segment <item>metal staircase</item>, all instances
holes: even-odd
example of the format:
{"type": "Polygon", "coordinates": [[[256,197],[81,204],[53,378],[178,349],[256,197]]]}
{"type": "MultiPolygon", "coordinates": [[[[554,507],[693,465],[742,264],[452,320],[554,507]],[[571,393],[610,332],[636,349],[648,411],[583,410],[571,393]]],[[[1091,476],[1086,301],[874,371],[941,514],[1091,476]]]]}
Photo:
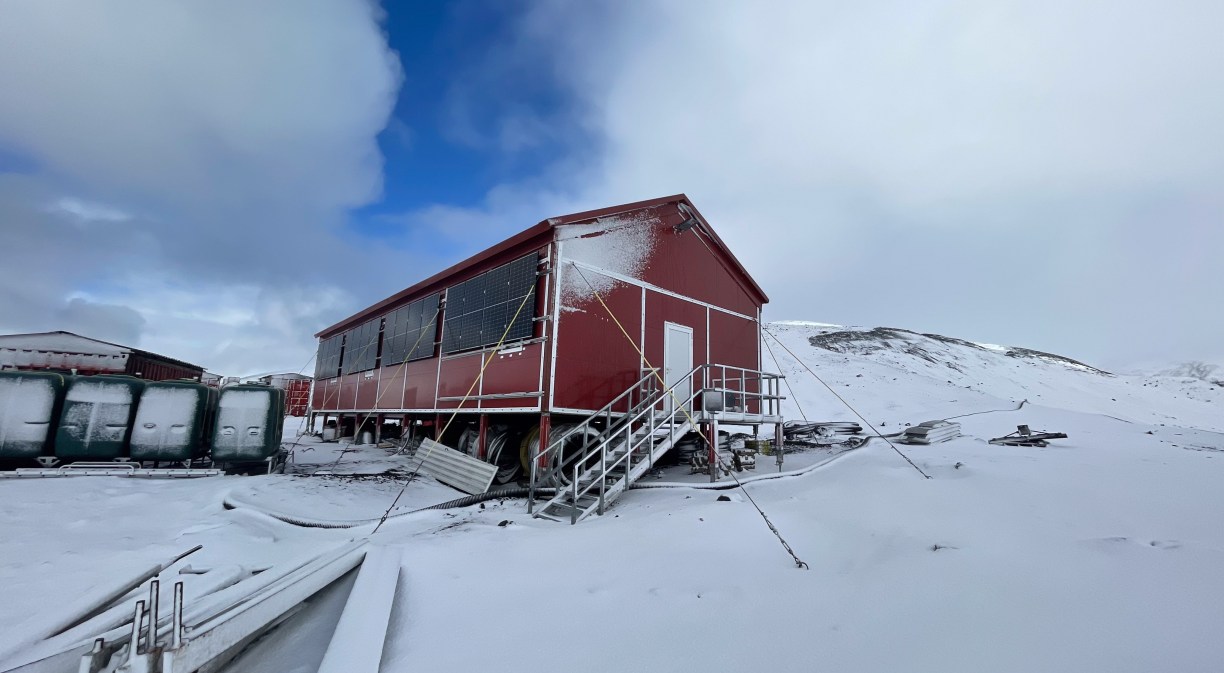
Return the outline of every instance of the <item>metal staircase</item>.
{"type": "Polygon", "coordinates": [[[694,377],[703,367],[698,367],[670,387],[659,390],[657,373],[651,371],[599,411],[565,432],[532,462],[532,484],[555,485],[557,493],[535,512],[534,497],[529,499],[529,511],[537,517],[576,523],[594,513],[602,514],[615,499],[652,467],[655,461],[693,427],[692,403],[697,394],[694,377]],[[685,399],[678,399],[674,393],[682,389],[685,399]],[[675,408],[677,400],[684,409],[675,408]]]}
{"type": "Polygon", "coordinates": [[[559,436],[541,451],[530,456],[530,488],[527,511],[537,517],[576,523],[594,513],[603,514],[613,501],[653,467],[655,461],[698,423],[710,423],[713,434],[719,421],[744,424],[781,423],[779,384],[782,376],[723,364],[702,364],[661,390],[659,373],[653,369],[595,413],[573,426],[556,426],[559,436]],[[538,488],[556,488],[555,494],[541,507],[536,508],[535,495],[538,488]]]}

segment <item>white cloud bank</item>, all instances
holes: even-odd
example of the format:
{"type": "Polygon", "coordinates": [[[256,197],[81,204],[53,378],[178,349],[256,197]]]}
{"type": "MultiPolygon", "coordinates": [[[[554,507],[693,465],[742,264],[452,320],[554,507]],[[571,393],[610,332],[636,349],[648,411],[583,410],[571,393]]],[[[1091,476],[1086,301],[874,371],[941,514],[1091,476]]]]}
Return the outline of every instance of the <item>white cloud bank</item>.
{"type": "Polygon", "coordinates": [[[380,28],[381,9],[370,0],[333,0],[304,4],[295,0],[186,2],[158,0],[89,1],[13,0],[0,6],[0,149],[38,167],[35,175],[0,175],[0,241],[7,263],[0,285],[0,331],[62,328],[139,337],[138,345],[235,373],[246,368],[296,367],[311,348],[319,313],[296,308],[337,301],[338,271],[321,263],[322,250],[342,259],[356,254],[333,236],[348,210],[376,199],[382,190],[382,160],[375,137],[386,125],[402,79],[398,61],[380,28]],[[166,315],[191,312],[192,337],[185,342],[168,328],[166,315]],[[251,322],[236,334],[228,316],[248,314],[251,322]],[[138,315],[104,308],[112,303],[135,308],[138,315]],[[274,337],[280,341],[271,351],[253,352],[274,337]],[[215,345],[229,340],[230,352],[217,353],[215,345]]]}
{"type": "Polygon", "coordinates": [[[588,132],[543,183],[502,186],[487,210],[495,220],[510,196],[546,215],[686,191],[772,296],[772,317],[902,326],[1067,352],[1106,365],[1152,357],[1216,357],[1224,314],[1213,307],[1223,293],[1224,207],[1224,53],[1217,35],[1224,7],[1212,2],[1007,1],[750,3],[647,0],[631,3],[544,3],[524,15],[515,41],[580,102],[577,125],[588,132]]]}

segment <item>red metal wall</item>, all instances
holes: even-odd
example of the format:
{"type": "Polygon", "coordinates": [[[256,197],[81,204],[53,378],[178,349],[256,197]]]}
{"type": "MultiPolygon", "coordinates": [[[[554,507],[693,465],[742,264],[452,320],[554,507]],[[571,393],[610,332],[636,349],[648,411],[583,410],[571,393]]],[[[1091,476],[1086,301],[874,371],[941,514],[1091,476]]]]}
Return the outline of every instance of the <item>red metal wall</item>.
{"type": "MultiPolygon", "coordinates": [[[[641,367],[664,368],[664,324],[670,322],[692,328],[694,365],[711,362],[754,369],[758,366],[758,332],[755,320],[760,304],[742,284],[742,279],[714,241],[697,238],[705,235],[693,229],[676,234],[673,226],[684,219],[673,204],[655,209],[655,246],[640,275],[644,282],[687,298],[680,298],[639,286],[620,282],[602,296],[633,341],[627,340],[595,297],[580,297],[590,292],[587,281],[601,286],[597,271],[583,269],[587,279],[569,271],[570,265],[562,258],[562,284],[575,284],[580,291],[562,289],[563,304],[558,315],[557,362],[553,391],[553,408],[597,409],[637,380],[641,367]],[[712,309],[692,299],[751,316],[743,318],[712,309]],[[634,343],[641,348],[647,362],[643,364],[634,343]],[[645,292],[645,312],[641,302],[645,292]]],[[[749,384],[748,390],[757,390],[756,384],[749,384]]]]}
{"type": "MultiPolygon", "coordinates": [[[[641,339],[642,287],[618,282],[603,295],[603,299],[632,339],[627,339],[593,294],[562,292],[563,303],[559,312],[555,344],[557,361],[555,378],[553,382],[553,407],[594,410],[603,406],[640,378],[640,357],[633,345],[641,339]]],[[[570,269],[562,277],[564,283],[583,283],[570,269]]],[[[585,271],[589,278],[596,272],[585,271]]]]}
{"type": "Polygon", "coordinates": [[[735,266],[709,237],[695,228],[675,234],[674,226],[686,218],[679,213],[675,204],[668,204],[657,209],[659,220],[654,250],[641,276],[642,280],[684,296],[754,317],[759,304],[745,288],[738,275],[730,270],[735,266]]]}

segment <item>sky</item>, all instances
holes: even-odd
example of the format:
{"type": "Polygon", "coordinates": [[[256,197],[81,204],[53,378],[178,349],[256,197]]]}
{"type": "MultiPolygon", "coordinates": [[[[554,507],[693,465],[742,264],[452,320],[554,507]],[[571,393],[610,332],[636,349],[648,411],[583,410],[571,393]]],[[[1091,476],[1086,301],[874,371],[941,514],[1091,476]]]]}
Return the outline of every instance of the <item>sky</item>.
{"type": "Polygon", "coordinates": [[[63,329],[168,354],[225,374],[311,369],[315,331],[548,217],[684,191],[770,295],[766,318],[905,328],[1060,353],[1108,368],[1224,358],[1224,225],[1224,45],[1217,36],[1224,5],[1191,1],[732,2],[723,0],[374,2],[367,0],[168,1],[4,0],[0,16],[0,333],[63,329]]]}

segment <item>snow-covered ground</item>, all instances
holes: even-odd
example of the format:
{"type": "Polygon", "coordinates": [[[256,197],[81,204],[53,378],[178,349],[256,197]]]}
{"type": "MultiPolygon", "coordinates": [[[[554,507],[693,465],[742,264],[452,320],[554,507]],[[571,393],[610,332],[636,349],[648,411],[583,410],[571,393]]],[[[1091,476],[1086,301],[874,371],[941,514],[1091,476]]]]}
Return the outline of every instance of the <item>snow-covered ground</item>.
{"type": "MultiPolygon", "coordinates": [[[[406,513],[460,494],[427,478],[408,485],[393,517],[371,537],[375,544],[403,545],[404,567],[382,671],[526,670],[559,665],[579,670],[966,671],[1218,671],[1224,659],[1224,525],[1224,389],[1197,378],[1110,376],[1059,357],[897,331],[848,330],[824,324],[786,323],[768,327],[794,354],[884,433],[909,423],[959,415],[965,436],[936,446],[900,446],[931,479],[925,479],[882,441],[839,455],[808,455],[804,475],[754,481],[745,488],[809,569],[799,570],[741,491],[713,491],[687,487],[632,490],[605,515],[571,527],[528,517],[520,500],[491,501],[482,507],[406,513]],[[1069,434],[1045,448],[1000,447],[985,443],[1022,425],[1069,434]]],[[[403,463],[384,449],[306,442],[297,446],[290,474],[167,482],[104,478],[0,482],[0,577],[7,594],[0,616],[0,664],[90,595],[121,576],[200,544],[205,548],[179,565],[258,568],[367,535],[402,487],[403,463]],[[300,528],[260,512],[355,524],[351,529],[300,528]]],[[[854,416],[778,344],[769,342],[794,391],[794,419],[855,420],[854,416]]],[[[251,653],[252,670],[273,670],[274,648],[251,653]]],[[[283,660],[284,670],[311,670],[300,658],[283,660]]],[[[765,457],[757,473],[773,470],[765,457]]]]}

